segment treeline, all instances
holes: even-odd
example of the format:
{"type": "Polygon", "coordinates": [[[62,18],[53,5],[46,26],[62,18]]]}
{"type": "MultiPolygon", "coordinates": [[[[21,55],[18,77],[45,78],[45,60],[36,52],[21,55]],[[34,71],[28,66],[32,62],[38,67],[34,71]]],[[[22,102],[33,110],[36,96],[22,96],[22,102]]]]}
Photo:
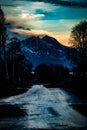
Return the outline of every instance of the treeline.
{"type": "Polygon", "coordinates": [[[62,82],[66,80],[68,80],[69,76],[69,70],[61,65],[51,65],[41,64],[38,66],[37,67],[35,70],[34,79],[38,82],[52,84],[56,84],[62,82]]]}
{"type": "Polygon", "coordinates": [[[9,44],[5,46],[5,50],[6,58],[4,58],[3,50],[2,49],[3,49],[1,46],[1,51],[0,64],[0,96],[14,95],[17,94],[21,93],[25,91],[26,86],[28,86],[28,82],[29,84],[32,77],[31,71],[32,69],[32,64],[30,63],[26,63],[24,55],[20,52],[20,47],[19,49],[20,43],[20,41],[18,39],[14,38],[10,39],[12,40],[9,44]],[[18,88],[21,88],[19,91],[18,88]]]}
{"type": "Polygon", "coordinates": [[[69,48],[71,49],[67,49],[67,58],[71,60],[73,62],[71,63],[75,65],[74,66],[72,70],[73,73],[78,75],[79,77],[79,75],[86,76],[87,74],[87,48],[69,48]]]}
{"type": "Polygon", "coordinates": [[[7,70],[8,76],[7,78],[6,71],[5,63],[2,57],[1,61],[0,59],[1,63],[0,70],[1,68],[0,77],[0,81],[2,84],[3,86],[3,83],[8,82],[15,84],[16,83],[26,84],[24,85],[28,84],[26,83],[30,81],[31,75],[32,64],[30,63],[26,64],[25,62],[24,55],[19,52],[15,53],[17,54],[12,55],[8,54],[6,59],[7,61],[6,60],[7,64],[7,70]]]}

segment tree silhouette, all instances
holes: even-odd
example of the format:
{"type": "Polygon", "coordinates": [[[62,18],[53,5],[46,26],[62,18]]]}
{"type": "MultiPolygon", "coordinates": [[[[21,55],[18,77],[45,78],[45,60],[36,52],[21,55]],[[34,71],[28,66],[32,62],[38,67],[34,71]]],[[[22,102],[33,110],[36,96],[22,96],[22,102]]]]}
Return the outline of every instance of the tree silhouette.
{"type": "Polygon", "coordinates": [[[81,21],[79,24],[73,27],[71,33],[71,37],[70,41],[75,47],[79,47],[83,48],[87,47],[87,21],[81,21]]]}
{"type": "Polygon", "coordinates": [[[7,60],[6,55],[5,46],[7,35],[7,33],[5,25],[5,17],[3,12],[1,8],[1,5],[0,8],[0,59],[1,57],[1,52],[2,54],[1,50],[3,50],[4,60],[5,64],[6,74],[5,78],[8,79],[9,79],[8,70],[7,64],[7,60]]]}
{"type": "Polygon", "coordinates": [[[79,61],[77,62],[79,66],[81,71],[83,72],[87,71],[86,67],[87,65],[87,21],[81,21],[81,22],[73,27],[71,32],[70,43],[72,43],[73,46],[77,48],[77,55],[75,56],[77,56],[79,61]]]}
{"type": "Polygon", "coordinates": [[[15,79],[15,62],[16,52],[19,51],[20,40],[19,40],[15,37],[14,37],[10,39],[11,43],[10,42],[9,52],[12,58],[13,63],[12,61],[13,66],[12,64],[13,68],[12,66],[13,69],[12,74],[12,79],[14,83],[15,79]]]}
{"type": "Polygon", "coordinates": [[[47,65],[43,63],[43,64],[38,65],[35,70],[35,78],[40,82],[47,82],[52,81],[52,77],[53,71],[52,67],[49,65],[47,65]]]}

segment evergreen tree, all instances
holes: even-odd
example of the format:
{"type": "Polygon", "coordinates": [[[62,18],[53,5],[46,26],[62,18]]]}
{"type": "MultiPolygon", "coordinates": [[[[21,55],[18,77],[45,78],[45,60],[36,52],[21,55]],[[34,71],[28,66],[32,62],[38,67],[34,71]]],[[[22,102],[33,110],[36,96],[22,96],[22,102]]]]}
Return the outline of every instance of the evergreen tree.
{"type": "Polygon", "coordinates": [[[5,79],[9,79],[8,71],[7,62],[6,54],[5,47],[7,35],[7,33],[5,25],[5,17],[3,12],[1,8],[1,5],[0,8],[0,60],[1,58],[2,50],[3,52],[5,65],[6,74],[5,79]]]}
{"type": "Polygon", "coordinates": [[[19,51],[19,47],[20,41],[16,38],[14,37],[10,39],[11,41],[10,49],[9,49],[12,56],[13,66],[13,70],[12,75],[13,83],[15,80],[15,60],[16,52],[19,51]]]}

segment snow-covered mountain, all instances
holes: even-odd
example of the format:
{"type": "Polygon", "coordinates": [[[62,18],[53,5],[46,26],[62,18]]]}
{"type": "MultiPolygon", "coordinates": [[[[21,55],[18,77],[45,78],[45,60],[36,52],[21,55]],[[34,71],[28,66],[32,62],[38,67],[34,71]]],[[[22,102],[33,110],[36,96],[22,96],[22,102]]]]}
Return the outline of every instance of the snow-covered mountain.
{"type": "Polygon", "coordinates": [[[21,40],[20,49],[22,54],[24,54],[26,60],[31,62],[33,65],[33,69],[35,69],[35,67],[42,63],[49,64],[61,64],[65,66],[65,67],[72,68],[72,65],[70,60],[68,59],[67,58],[67,52],[66,54],[68,47],[64,46],[61,44],[55,39],[53,37],[45,36],[42,38],[41,38],[37,36],[33,36],[31,37],[30,37],[22,41],[21,40]]]}

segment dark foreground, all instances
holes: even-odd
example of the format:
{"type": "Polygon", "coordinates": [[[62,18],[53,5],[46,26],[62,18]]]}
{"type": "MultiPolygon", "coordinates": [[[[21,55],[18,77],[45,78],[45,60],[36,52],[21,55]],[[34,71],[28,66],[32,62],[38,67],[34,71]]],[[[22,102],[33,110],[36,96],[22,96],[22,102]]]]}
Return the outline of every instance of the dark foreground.
{"type": "Polygon", "coordinates": [[[50,88],[48,89],[42,85],[33,85],[26,93],[16,96],[12,96],[8,98],[6,98],[0,99],[0,130],[19,130],[42,129],[49,129],[56,130],[54,129],[63,130],[87,130],[87,102],[83,102],[78,98],[70,92],[65,89],[55,88],[50,88]]]}

